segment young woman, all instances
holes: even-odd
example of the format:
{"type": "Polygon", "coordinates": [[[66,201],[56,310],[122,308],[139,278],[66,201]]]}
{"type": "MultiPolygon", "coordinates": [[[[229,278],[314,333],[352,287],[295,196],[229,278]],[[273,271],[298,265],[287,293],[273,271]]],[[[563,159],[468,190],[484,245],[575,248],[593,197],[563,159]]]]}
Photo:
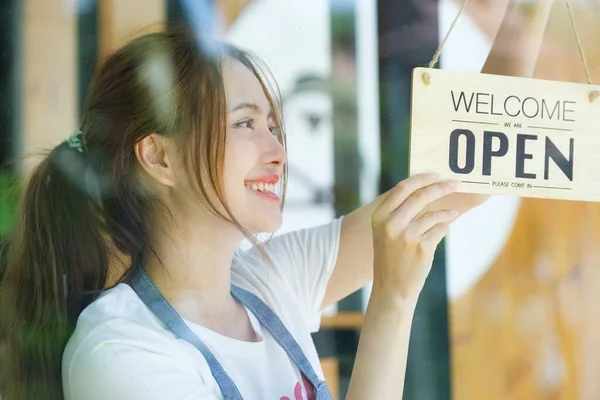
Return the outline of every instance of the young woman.
{"type": "MultiPolygon", "coordinates": [[[[319,328],[319,311],[373,280],[373,286],[348,395],[350,399],[401,399],[411,323],[418,297],[430,268],[435,249],[456,216],[479,203],[483,197],[450,195],[456,186],[433,175],[413,176],[362,208],[327,225],[281,235],[246,252],[238,250],[241,239],[279,228],[285,188],[286,154],[281,107],[257,63],[249,55],[234,48],[202,42],[185,29],[143,35],[114,53],[98,68],[90,89],[80,130],[50,152],[33,173],[25,192],[20,224],[11,245],[8,267],[0,290],[2,329],[8,344],[2,372],[5,399],[268,399],[330,399],[310,333],[319,328]]],[[[522,61],[523,75],[530,74],[541,35],[540,31],[522,61]]],[[[542,6],[529,23],[538,27],[548,17],[542,6]]]]}

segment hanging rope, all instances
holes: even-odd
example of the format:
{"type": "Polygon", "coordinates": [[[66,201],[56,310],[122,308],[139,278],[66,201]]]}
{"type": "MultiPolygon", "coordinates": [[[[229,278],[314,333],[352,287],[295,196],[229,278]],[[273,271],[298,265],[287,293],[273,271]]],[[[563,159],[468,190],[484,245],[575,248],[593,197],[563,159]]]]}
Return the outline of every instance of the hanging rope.
{"type": "Polygon", "coordinates": [[[585,55],[577,28],[573,12],[571,7],[570,0],[566,0],[566,3],[572,27],[576,40],[580,57],[583,65],[588,85],[592,83],[587,63],[585,55]]]}
{"type": "Polygon", "coordinates": [[[428,68],[433,68],[437,63],[439,59],[442,50],[445,45],[448,38],[450,34],[454,28],[458,19],[467,5],[469,0],[464,0],[464,1],[449,29],[445,36],[443,40],[434,54],[432,60],[428,63],[428,68]]]}
{"type": "MultiPolygon", "coordinates": [[[[586,57],[583,48],[570,2],[570,0],[565,0],[567,7],[573,31],[576,39],[578,50],[584,69],[587,81],[588,84],[592,84],[591,78],[587,63],[586,57]]],[[[440,56],[449,36],[453,30],[459,18],[468,4],[469,0],[464,0],[462,5],[459,10],[444,38],[437,49],[428,65],[428,68],[433,68],[438,62],[440,56]]],[[[600,96],[600,93],[596,92],[597,93],[596,97],[600,96]]]]}

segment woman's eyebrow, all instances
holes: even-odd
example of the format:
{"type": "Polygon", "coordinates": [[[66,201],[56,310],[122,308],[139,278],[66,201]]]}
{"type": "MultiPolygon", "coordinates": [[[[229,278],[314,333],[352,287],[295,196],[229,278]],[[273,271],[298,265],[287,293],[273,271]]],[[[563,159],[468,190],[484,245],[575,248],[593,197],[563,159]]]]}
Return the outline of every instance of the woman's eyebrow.
{"type": "Polygon", "coordinates": [[[256,104],[255,103],[243,102],[244,103],[240,103],[231,109],[229,112],[232,113],[239,110],[244,109],[250,109],[258,113],[261,113],[261,108],[256,104]]]}

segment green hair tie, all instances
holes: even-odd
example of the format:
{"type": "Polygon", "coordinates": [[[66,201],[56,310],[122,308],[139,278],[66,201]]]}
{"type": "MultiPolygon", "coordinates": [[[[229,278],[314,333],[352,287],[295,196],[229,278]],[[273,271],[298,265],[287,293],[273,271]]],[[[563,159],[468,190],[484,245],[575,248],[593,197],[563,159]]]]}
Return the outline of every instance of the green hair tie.
{"type": "Polygon", "coordinates": [[[75,149],[80,153],[84,153],[84,145],[82,137],[82,132],[81,130],[77,130],[64,142],[69,146],[67,147],[75,149]]]}

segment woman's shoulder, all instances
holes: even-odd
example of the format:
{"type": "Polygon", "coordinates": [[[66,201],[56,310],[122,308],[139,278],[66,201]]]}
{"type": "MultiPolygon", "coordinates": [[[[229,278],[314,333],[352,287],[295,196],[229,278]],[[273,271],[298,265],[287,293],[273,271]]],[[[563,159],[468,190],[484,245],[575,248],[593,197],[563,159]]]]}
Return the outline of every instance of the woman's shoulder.
{"type": "Polygon", "coordinates": [[[283,290],[287,290],[286,285],[314,285],[321,275],[328,277],[334,265],[338,255],[341,227],[343,217],[338,217],[327,223],[286,232],[278,234],[262,243],[262,251],[257,247],[247,244],[239,248],[234,257],[232,267],[232,282],[250,290],[255,289],[267,291],[284,284],[283,290]]]}
{"type": "Polygon", "coordinates": [[[147,308],[130,286],[124,283],[120,283],[113,287],[104,291],[90,304],[82,311],[78,319],[75,333],[87,333],[88,331],[102,327],[115,330],[122,323],[128,323],[151,327],[160,327],[159,322],[147,308]]]}
{"type": "Polygon", "coordinates": [[[210,372],[207,366],[197,360],[190,350],[190,346],[177,339],[151,312],[128,285],[120,284],[104,292],[81,313],[74,332],[63,353],[62,366],[63,385],[67,399],[132,398],[168,398],[173,392],[182,393],[179,398],[202,398],[211,392],[212,388],[209,384],[210,372]],[[164,370],[171,371],[166,376],[164,370]]]}
{"type": "Polygon", "coordinates": [[[174,335],[164,327],[161,323],[144,304],[130,287],[126,284],[119,284],[114,287],[105,291],[94,301],[83,310],[78,319],[75,329],[68,342],[63,355],[63,364],[70,364],[75,362],[84,355],[88,355],[98,351],[104,347],[116,344],[125,344],[134,348],[173,348],[176,344],[174,335]]]}
{"type": "Polygon", "coordinates": [[[257,247],[245,242],[235,254],[233,268],[245,267],[236,272],[245,273],[257,272],[253,268],[258,268],[258,272],[265,271],[265,268],[283,269],[288,268],[293,264],[300,263],[316,253],[337,253],[340,237],[343,215],[326,223],[278,233],[261,242],[262,251],[257,247]]]}

